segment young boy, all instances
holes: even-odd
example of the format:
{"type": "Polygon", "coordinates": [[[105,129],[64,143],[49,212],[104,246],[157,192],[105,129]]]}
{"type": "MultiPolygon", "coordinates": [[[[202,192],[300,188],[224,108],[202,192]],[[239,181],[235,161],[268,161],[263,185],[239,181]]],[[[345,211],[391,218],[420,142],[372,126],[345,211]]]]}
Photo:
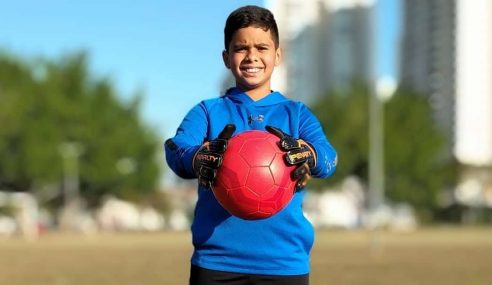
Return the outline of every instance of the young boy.
{"type": "Polygon", "coordinates": [[[185,179],[198,178],[199,186],[194,220],[191,227],[194,250],[191,260],[190,285],[236,284],[262,284],[305,285],[309,283],[309,254],[314,241],[314,232],[311,225],[304,216],[302,211],[303,187],[311,176],[326,178],[334,172],[337,162],[337,154],[325,137],[320,123],[304,104],[287,99],[281,93],[270,91],[271,75],[275,66],[280,65],[282,53],[279,44],[278,30],[273,14],[268,10],[255,6],[245,6],[232,12],[227,19],[224,31],[225,39],[225,49],[222,54],[225,66],[230,69],[236,80],[236,87],[230,89],[222,97],[202,101],[187,114],[177,131],[176,136],[165,141],[166,161],[176,174],[185,179]],[[215,177],[230,137],[247,130],[266,130],[278,136],[282,148],[287,151],[284,159],[288,165],[298,165],[291,174],[297,182],[293,200],[281,211],[268,219],[253,221],[242,220],[230,214],[220,206],[210,189],[215,181],[215,177]]]}

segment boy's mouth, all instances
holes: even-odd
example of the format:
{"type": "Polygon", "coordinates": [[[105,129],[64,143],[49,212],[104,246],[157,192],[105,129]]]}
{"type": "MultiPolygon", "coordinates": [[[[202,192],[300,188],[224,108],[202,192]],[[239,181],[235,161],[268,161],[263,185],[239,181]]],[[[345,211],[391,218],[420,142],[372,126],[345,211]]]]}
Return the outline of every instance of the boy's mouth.
{"type": "Polygon", "coordinates": [[[258,74],[259,72],[263,70],[263,68],[259,68],[255,67],[256,68],[241,68],[241,70],[245,75],[250,76],[254,76],[258,74]]]}

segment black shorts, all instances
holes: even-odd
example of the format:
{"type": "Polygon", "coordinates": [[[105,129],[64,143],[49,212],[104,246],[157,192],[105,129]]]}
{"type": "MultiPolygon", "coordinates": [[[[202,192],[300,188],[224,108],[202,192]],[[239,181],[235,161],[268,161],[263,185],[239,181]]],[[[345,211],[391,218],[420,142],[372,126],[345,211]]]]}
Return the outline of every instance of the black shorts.
{"type": "Polygon", "coordinates": [[[309,285],[309,274],[301,275],[284,276],[268,275],[259,275],[251,274],[233,273],[206,269],[191,264],[190,277],[190,285],[309,285]]]}

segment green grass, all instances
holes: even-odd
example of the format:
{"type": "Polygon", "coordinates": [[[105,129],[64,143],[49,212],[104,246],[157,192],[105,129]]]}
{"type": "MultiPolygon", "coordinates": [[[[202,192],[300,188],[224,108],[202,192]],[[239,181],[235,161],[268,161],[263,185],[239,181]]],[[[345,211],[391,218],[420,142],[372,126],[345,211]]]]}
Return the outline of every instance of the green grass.
{"type": "MultiPolygon", "coordinates": [[[[426,229],[408,234],[384,233],[381,237],[383,251],[378,254],[371,254],[368,244],[368,234],[363,232],[322,231],[316,232],[316,241],[312,253],[312,262],[311,285],[363,285],[401,285],[414,284],[423,285],[446,284],[492,285],[492,229],[426,229]]],[[[186,285],[188,280],[189,260],[192,249],[190,233],[162,233],[160,234],[132,234],[102,235],[90,237],[57,234],[44,236],[36,242],[28,242],[18,239],[0,239],[0,284],[18,285],[31,284],[39,285],[46,284],[62,285],[67,284],[145,284],[186,285]]]]}

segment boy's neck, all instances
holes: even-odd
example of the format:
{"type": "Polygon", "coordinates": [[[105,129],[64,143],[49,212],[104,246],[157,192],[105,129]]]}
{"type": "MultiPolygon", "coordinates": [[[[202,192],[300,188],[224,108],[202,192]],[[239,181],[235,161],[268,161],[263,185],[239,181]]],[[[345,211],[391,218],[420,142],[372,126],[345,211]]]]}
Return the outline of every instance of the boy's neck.
{"type": "Polygon", "coordinates": [[[267,96],[272,92],[269,85],[262,87],[248,90],[240,87],[238,85],[238,88],[242,90],[244,92],[254,101],[258,101],[267,96]]]}

